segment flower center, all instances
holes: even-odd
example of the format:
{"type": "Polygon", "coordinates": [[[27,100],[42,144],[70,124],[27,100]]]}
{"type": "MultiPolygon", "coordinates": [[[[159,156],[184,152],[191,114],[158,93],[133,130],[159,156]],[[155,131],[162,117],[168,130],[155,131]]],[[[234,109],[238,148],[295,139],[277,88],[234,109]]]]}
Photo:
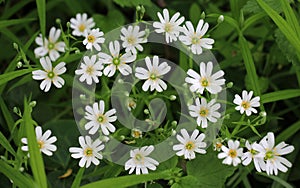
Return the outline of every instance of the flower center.
{"type": "Polygon", "coordinates": [[[199,114],[201,115],[199,116],[206,117],[208,115],[209,111],[207,108],[201,108],[199,114]]]}
{"type": "Polygon", "coordinates": [[[121,62],[119,57],[113,58],[113,61],[112,61],[115,66],[121,65],[120,64],[121,62]]]}
{"type": "Polygon", "coordinates": [[[255,155],[259,153],[255,150],[253,149],[252,149],[249,151],[252,155],[255,155]]]}
{"type": "Polygon", "coordinates": [[[216,143],[215,147],[218,149],[222,147],[222,143],[216,143]]]}
{"type": "Polygon", "coordinates": [[[132,100],[131,100],[128,105],[130,108],[135,108],[136,104],[136,102],[132,100]]]}
{"type": "Polygon", "coordinates": [[[48,49],[50,50],[54,49],[55,46],[54,43],[49,42],[48,45],[48,49]]]}
{"type": "Polygon", "coordinates": [[[48,72],[47,77],[48,75],[48,78],[52,79],[56,76],[55,75],[53,71],[49,71],[51,72],[48,72]]]}
{"type": "Polygon", "coordinates": [[[144,158],[141,154],[136,154],[135,157],[136,160],[140,162],[141,162],[145,159],[144,158]]]}
{"type": "Polygon", "coordinates": [[[201,78],[200,82],[201,84],[201,86],[206,87],[210,86],[209,85],[209,80],[208,82],[207,78],[201,78]]]}
{"type": "Polygon", "coordinates": [[[93,35],[89,35],[88,34],[87,39],[89,43],[93,43],[95,41],[95,37],[93,35]]]}
{"type": "Polygon", "coordinates": [[[151,73],[150,78],[152,80],[156,80],[157,76],[155,73],[151,73]]]}
{"type": "Polygon", "coordinates": [[[89,147],[84,150],[84,155],[88,157],[92,156],[93,154],[93,149],[89,147]]]}
{"type": "Polygon", "coordinates": [[[135,42],[135,38],[132,36],[131,36],[127,38],[127,42],[130,44],[134,44],[135,42]]]}
{"type": "Polygon", "coordinates": [[[242,102],[241,106],[245,109],[251,108],[250,107],[250,103],[247,101],[242,101],[242,102]]]}
{"type": "Polygon", "coordinates": [[[274,158],[274,152],[270,150],[271,151],[267,151],[264,158],[265,158],[265,160],[271,159],[274,158]]]}
{"type": "Polygon", "coordinates": [[[235,158],[237,155],[237,154],[236,150],[232,149],[229,150],[229,155],[231,158],[235,158]]]}
{"type": "Polygon", "coordinates": [[[133,131],[133,135],[135,138],[139,138],[141,136],[141,132],[136,130],[133,131]]]}
{"type": "Polygon", "coordinates": [[[195,148],[195,146],[194,142],[190,141],[186,143],[188,144],[185,145],[185,147],[187,150],[191,150],[195,148]]]}
{"type": "Polygon", "coordinates": [[[98,116],[97,121],[100,123],[104,123],[105,121],[105,116],[101,114],[101,115],[98,116]]]}
{"type": "Polygon", "coordinates": [[[90,75],[92,75],[94,71],[94,68],[92,66],[88,66],[86,70],[86,73],[90,75]]]}
{"type": "Polygon", "coordinates": [[[40,149],[44,148],[44,142],[41,140],[40,140],[36,143],[38,143],[39,150],[40,149]]]}
{"type": "Polygon", "coordinates": [[[171,32],[172,32],[173,28],[173,25],[168,22],[168,23],[165,24],[165,32],[168,32],[166,33],[171,32]]]}
{"type": "Polygon", "coordinates": [[[85,28],[86,28],[84,24],[80,24],[78,28],[78,29],[80,32],[84,32],[85,28]]]}

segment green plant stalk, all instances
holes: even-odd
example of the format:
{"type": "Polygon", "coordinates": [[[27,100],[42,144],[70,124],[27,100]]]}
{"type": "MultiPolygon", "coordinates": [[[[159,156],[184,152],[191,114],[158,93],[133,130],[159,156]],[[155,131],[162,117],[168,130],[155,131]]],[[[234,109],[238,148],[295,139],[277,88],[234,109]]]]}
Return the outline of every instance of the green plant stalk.
{"type": "Polygon", "coordinates": [[[41,32],[43,36],[44,37],[45,37],[46,23],[46,1],[44,0],[36,0],[36,2],[38,14],[40,24],[41,32]]]}
{"type": "Polygon", "coordinates": [[[36,181],[40,188],[47,188],[47,182],[44,165],[40,150],[38,147],[38,145],[34,129],[33,122],[31,115],[32,108],[29,105],[29,103],[25,97],[24,100],[24,110],[22,126],[25,127],[26,134],[28,143],[29,154],[30,156],[29,161],[30,159],[30,164],[35,181],[36,181]]]}
{"type": "Polygon", "coordinates": [[[80,168],[71,186],[71,188],[79,188],[80,187],[80,183],[84,173],[85,169],[85,167],[81,168],[80,168]]]}

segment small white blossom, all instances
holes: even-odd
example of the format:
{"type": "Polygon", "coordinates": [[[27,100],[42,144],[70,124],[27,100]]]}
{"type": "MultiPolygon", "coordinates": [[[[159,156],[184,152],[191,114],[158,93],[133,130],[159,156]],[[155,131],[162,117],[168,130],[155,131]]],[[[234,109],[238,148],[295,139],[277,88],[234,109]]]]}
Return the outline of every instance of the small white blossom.
{"type": "Polygon", "coordinates": [[[127,106],[127,108],[130,112],[132,109],[135,109],[137,104],[136,105],[136,100],[130,97],[129,97],[126,102],[127,106]]]}
{"type": "Polygon", "coordinates": [[[77,159],[81,158],[79,162],[79,166],[88,168],[91,164],[92,163],[95,165],[99,165],[100,163],[99,159],[102,159],[103,157],[99,152],[103,150],[104,149],[104,145],[102,143],[99,139],[97,139],[94,141],[89,137],[91,136],[80,136],[79,138],[79,142],[81,147],[70,147],[69,150],[70,154],[71,152],[71,157],[77,159]]]}
{"type": "Polygon", "coordinates": [[[242,98],[238,95],[236,93],[233,103],[234,103],[239,106],[236,106],[235,108],[238,112],[239,110],[242,115],[245,111],[246,113],[246,115],[249,116],[253,113],[257,113],[257,110],[254,108],[252,107],[259,107],[260,105],[260,97],[258,96],[251,99],[253,95],[253,91],[250,91],[248,95],[248,92],[245,90],[243,90],[242,93],[242,98]]]}
{"type": "Polygon", "coordinates": [[[254,149],[253,150],[253,145],[257,143],[255,142],[252,144],[251,145],[247,139],[245,145],[248,150],[247,152],[243,153],[242,158],[241,158],[243,162],[241,163],[245,166],[249,165],[251,162],[252,160],[253,162],[255,167],[258,172],[262,172],[260,171],[265,170],[265,165],[263,161],[263,156],[262,158],[260,154],[259,156],[259,152],[254,149]]]}
{"type": "Polygon", "coordinates": [[[40,34],[35,40],[35,42],[41,47],[37,47],[34,51],[35,54],[37,58],[43,57],[47,55],[48,54],[51,60],[54,61],[58,59],[60,55],[59,52],[65,52],[65,46],[66,46],[64,42],[58,41],[58,38],[59,40],[61,34],[61,30],[54,27],[53,26],[50,30],[49,34],[49,38],[44,38],[44,40],[43,41],[43,36],[40,34]]]}
{"type": "MultiPolygon", "coordinates": [[[[35,129],[36,137],[38,145],[39,148],[41,152],[49,156],[52,156],[53,154],[53,152],[57,150],[57,148],[53,143],[57,141],[57,138],[54,136],[50,137],[51,135],[51,130],[47,130],[43,135],[42,130],[43,129],[39,126],[38,125],[35,129]]],[[[21,141],[24,144],[28,144],[28,142],[27,138],[22,138],[21,141]]],[[[28,148],[28,146],[22,146],[21,149],[23,151],[29,151],[28,148]]]]}
{"type": "Polygon", "coordinates": [[[135,74],[136,77],[142,80],[146,80],[143,85],[142,87],[143,91],[147,91],[150,87],[150,91],[153,91],[154,89],[159,92],[163,92],[162,91],[167,89],[167,84],[161,79],[163,75],[167,74],[171,69],[171,67],[166,63],[168,62],[164,62],[160,64],[159,65],[159,60],[158,56],[154,56],[153,59],[153,65],[151,62],[150,58],[147,56],[145,59],[146,65],[148,69],[148,70],[144,68],[140,67],[137,67],[135,70],[136,73],[135,74]]]}
{"type": "Polygon", "coordinates": [[[205,154],[206,152],[205,147],[208,145],[203,141],[205,138],[205,134],[203,133],[199,134],[199,130],[195,129],[190,137],[186,129],[180,129],[181,135],[177,134],[176,138],[180,143],[173,146],[173,150],[178,152],[175,154],[179,156],[184,156],[185,159],[189,159],[190,160],[196,158],[195,153],[205,154]]]}
{"type": "Polygon", "coordinates": [[[60,75],[66,72],[65,62],[61,62],[53,68],[52,65],[52,64],[48,56],[40,58],[40,62],[41,64],[44,69],[45,70],[37,70],[32,72],[32,76],[34,80],[43,80],[40,85],[40,89],[46,91],[44,92],[48,92],[50,90],[52,83],[58,88],[61,88],[64,84],[65,83],[64,79],[59,76],[60,75]]]}
{"type": "Polygon", "coordinates": [[[189,112],[192,117],[196,117],[197,119],[197,124],[203,128],[206,128],[208,124],[208,120],[209,121],[214,123],[217,122],[217,118],[221,118],[221,114],[216,110],[220,109],[221,106],[218,102],[217,104],[215,99],[212,99],[208,104],[205,98],[201,98],[201,103],[198,97],[195,101],[196,105],[191,105],[187,108],[189,108],[189,112]]]}
{"type": "Polygon", "coordinates": [[[94,106],[86,106],[85,110],[85,118],[90,121],[85,125],[85,129],[88,130],[89,130],[89,134],[95,134],[98,130],[100,126],[101,129],[103,134],[105,135],[109,135],[109,132],[115,132],[116,128],[110,123],[117,120],[117,116],[113,115],[117,112],[116,111],[115,109],[112,109],[106,112],[104,112],[105,110],[105,105],[103,100],[99,100],[99,105],[96,101],[93,105],[94,106]]]}
{"type": "Polygon", "coordinates": [[[241,161],[240,157],[242,156],[243,152],[243,148],[239,148],[240,142],[236,140],[237,141],[229,140],[228,143],[228,149],[227,147],[223,145],[221,148],[223,152],[222,152],[218,154],[218,158],[221,159],[226,158],[221,162],[224,164],[230,165],[233,164],[233,166],[237,166],[241,161]]]}
{"type": "Polygon", "coordinates": [[[188,76],[185,80],[186,82],[192,84],[189,89],[193,92],[200,92],[200,94],[203,94],[204,89],[205,89],[212,94],[216,94],[220,92],[221,92],[222,88],[221,86],[225,84],[225,79],[220,79],[224,74],[225,73],[221,70],[217,71],[216,73],[212,74],[213,66],[212,62],[208,62],[207,65],[201,61],[200,66],[200,76],[198,73],[191,69],[189,69],[187,73],[189,77],[188,76]]]}
{"type": "Polygon", "coordinates": [[[108,65],[104,68],[103,72],[105,76],[111,77],[115,74],[116,70],[119,70],[121,74],[126,76],[132,73],[132,70],[130,66],[125,63],[130,63],[136,60],[136,54],[132,54],[129,52],[124,53],[126,54],[121,55],[120,52],[120,44],[118,41],[114,41],[109,43],[109,50],[111,55],[101,52],[98,54],[99,58],[102,63],[108,65]]]}
{"type": "Polygon", "coordinates": [[[131,130],[131,136],[135,138],[142,138],[142,131],[138,129],[135,128],[131,130]]]}
{"type": "Polygon", "coordinates": [[[184,28],[183,26],[183,31],[184,35],[180,35],[179,38],[180,41],[184,44],[188,46],[191,50],[193,54],[202,54],[203,50],[202,48],[208,49],[212,49],[212,45],[214,42],[214,40],[210,38],[203,38],[209,27],[209,24],[207,23],[204,24],[204,22],[201,18],[201,20],[199,20],[196,30],[195,32],[195,30],[192,23],[189,21],[186,22],[184,28]]]}
{"type": "Polygon", "coordinates": [[[71,23],[70,27],[73,29],[72,34],[72,35],[77,36],[84,36],[85,31],[86,32],[90,32],[91,29],[95,26],[95,22],[94,22],[93,18],[87,18],[87,14],[85,13],[81,14],[79,13],[77,14],[76,15],[76,20],[75,18],[71,18],[70,23],[71,23]]]}
{"type": "Polygon", "coordinates": [[[81,75],[79,79],[81,81],[79,82],[83,82],[86,81],[88,85],[91,85],[93,82],[98,83],[99,81],[98,76],[99,78],[102,74],[101,70],[104,68],[101,62],[99,61],[97,61],[97,57],[96,55],[92,55],[90,59],[87,55],[83,57],[83,61],[80,66],[80,69],[76,70],[75,73],[77,75],[81,75]]]}
{"type": "Polygon", "coordinates": [[[103,36],[104,36],[104,34],[98,27],[97,29],[93,29],[89,32],[87,31],[86,30],[84,35],[85,37],[84,41],[83,39],[83,44],[86,45],[86,49],[91,50],[93,49],[93,47],[98,51],[102,50],[100,44],[104,43],[105,39],[103,36]]]}
{"type": "Polygon", "coordinates": [[[142,45],[139,44],[143,43],[147,43],[147,39],[145,35],[145,31],[140,31],[139,32],[140,28],[139,26],[130,26],[126,29],[124,26],[121,30],[121,34],[122,33],[120,37],[123,42],[122,45],[125,49],[126,52],[131,52],[134,54],[138,53],[137,52],[137,50],[142,51],[143,51],[143,49],[142,45]]]}
{"type": "Polygon", "coordinates": [[[153,27],[156,28],[155,31],[157,33],[163,33],[165,34],[165,38],[167,43],[174,41],[177,41],[177,39],[182,29],[180,25],[184,22],[184,17],[180,17],[179,19],[180,13],[178,12],[176,13],[170,18],[168,9],[164,9],[163,12],[163,17],[162,14],[158,12],[157,14],[159,18],[160,22],[155,22],[153,23],[153,27]]]}
{"type": "Polygon", "coordinates": [[[259,142],[261,143],[257,144],[253,144],[252,148],[259,152],[260,158],[261,156],[264,160],[264,164],[262,169],[265,170],[268,175],[277,175],[278,171],[287,172],[288,168],[286,167],[292,167],[292,163],[291,163],[286,159],[282,156],[290,153],[294,151],[294,146],[289,145],[284,142],[280,142],[279,144],[275,146],[275,142],[274,133],[270,132],[259,142]]]}
{"type": "Polygon", "coordinates": [[[138,148],[130,151],[130,155],[131,159],[128,160],[125,164],[125,170],[131,169],[129,170],[129,174],[131,174],[135,169],[137,175],[141,174],[148,174],[148,169],[152,170],[156,170],[156,166],[160,165],[159,164],[159,162],[150,157],[148,157],[153,150],[154,150],[154,146],[150,145],[151,146],[145,146],[139,149],[138,148]]]}

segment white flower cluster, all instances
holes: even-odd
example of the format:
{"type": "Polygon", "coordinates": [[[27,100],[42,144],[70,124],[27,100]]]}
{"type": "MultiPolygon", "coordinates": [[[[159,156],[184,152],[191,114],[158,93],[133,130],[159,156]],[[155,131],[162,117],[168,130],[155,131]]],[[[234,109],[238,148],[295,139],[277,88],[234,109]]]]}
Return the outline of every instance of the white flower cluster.
{"type": "Polygon", "coordinates": [[[240,147],[240,143],[238,140],[232,141],[234,140],[228,140],[228,147],[222,144],[221,148],[222,152],[218,154],[218,159],[224,159],[222,163],[230,165],[236,166],[241,163],[246,166],[250,164],[252,160],[256,170],[259,172],[265,171],[269,175],[277,175],[279,171],[283,172],[287,172],[288,168],[287,167],[291,168],[292,164],[282,156],[290,153],[294,150],[294,146],[290,146],[284,142],[281,142],[275,146],[275,142],[274,133],[270,132],[258,142],[260,143],[255,142],[251,144],[247,140],[245,144],[247,151],[243,153],[243,148],[240,147]]]}

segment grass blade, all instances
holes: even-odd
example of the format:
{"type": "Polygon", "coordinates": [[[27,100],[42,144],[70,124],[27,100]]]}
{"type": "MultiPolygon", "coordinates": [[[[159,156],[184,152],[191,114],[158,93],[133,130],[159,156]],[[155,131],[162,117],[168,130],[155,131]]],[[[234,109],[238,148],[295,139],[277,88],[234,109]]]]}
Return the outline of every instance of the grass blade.
{"type": "Polygon", "coordinates": [[[286,19],[289,25],[293,28],[294,32],[296,32],[296,35],[297,33],[299,38],[300,36],[298,32],[300,31],[300,28],[298,20],[291,7],[289,3],[289,1],[285,0],[281,0],[281,5],[283,9],[286,19]]]}
{"type": "Polygon", "coordinates": [[[117,187],[119,188],[131,186],[148,181],[160,179],[170,178],[171,176],[171,171],[169,170],[168,170],[161,172],[142,175],[129,175],[115,178],[111,178],[94,182],[83,186],[80,188],[87,188],[106,187],[117,187]]]}
{"type": "Polygon", "coordinates": [[[300,97],[300,89],[290,89],[286,90],[283,90],[269,93],[261,95],[261,101],[262,99],[263,103],[268,103],[277,101],[282,100],[286,100],[291,98],[300,97]]]}
{"type": "Polygon", "coordinates": [[[22,24],[36,20],[37,19],[31,18],[24,18],[22,19],[16,19],[6,20],[0,21],[0,29],[3,28],[10,26],[22,24]]]}
{"type": "Polygon", "coordinates": [[[12,130],[14,125],[14,121],[13,118],[10,113],[7,107],[7,106],[4,101],[2,97],[0,95],[0,108],[4,118],[7,124],[8,128],[11,133],[12,130]]]}
{"type": "Polygon", "coordinates": [[[300,130],[300,121],[297,121],[297,122],[293,124],[280,133],[276,138],[276,142],[279,143],[279,142],[284,141],[289,138],[300,130]]]}
{"type": "Polygon", "coordinates": [[[45,36],[46,22],[46,4],[45,0],[36,0],[37,7],[39,20],[40,22],[40,26],[42,35],[45,36]]]}
{"type": "Polygon", "coordinates": [[[12,72],[7,73],[0,75],[0,86],[6,83],[11,80],[12,80],[16,78],[32,72],[35,69],[23,69],[25,70],[20,70],[12,72]]]}
{"type": "Polygon", "coordinates": [[[293,188],[293,186],[288,183],[280,178],[276,176],[270,175],[268,175],[264,173],[257,173],[260,175],[271,179],[279,183],[286,188],[293,188]]]}
{"type": "Polygon", "coordinates": [[[2,133],[1,131],[0,133],[0,144],[9,152],[13,155],[16,156],[16,154],[9,142],[6,138],[2,133]]]}
{"type": "Polygon", "coordinates": [[[16,169],[15,169],[6,163],[4,161],[0,160],[0,167],[1,165],[0,172],[2,173],[11,180],[13,181],[14,185],[18,186],[16,187],[33,188],[37,188],[37,186],[34,181],[30,178],[24,175],[19,171],[16,169]]]}
{"type": "Polygon", "coordinates": [[[27,139],[28,141],[28,145],[30,157],[30,164],[33,174],[35,180],[39,186],[39,187],[43,188],[47,188],[47,182],[44,165],[40,150],[39,150],[37,141],[34,129],[33,122],[31,115],[32,108],[29,106],[28,102],[25,98],[24,101],[24,112],[22,126],[25,127],[27,139]]]}
{"type": "Polygon", "coordinates": [[[80,168],[80,169],[77,174],[72,184],[71,188],[79,188],[80,186],[81,180],[83,176],[85,169],[86,168],[80,168]]]}

